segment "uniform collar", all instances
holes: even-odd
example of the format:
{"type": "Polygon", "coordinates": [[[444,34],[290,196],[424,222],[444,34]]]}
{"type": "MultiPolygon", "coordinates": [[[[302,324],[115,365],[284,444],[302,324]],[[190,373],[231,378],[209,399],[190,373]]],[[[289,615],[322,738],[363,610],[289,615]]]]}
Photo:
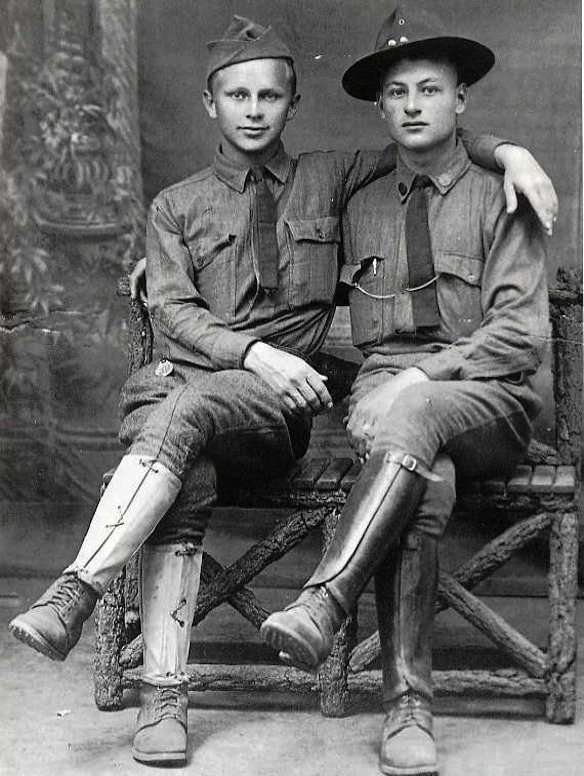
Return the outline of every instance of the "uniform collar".
{"type": "MultiPolygon", "coordinates": [[[[469,169],[471,162],[462,143],[458,140],[449,160],[438,173],[427,174],[440,194],[445,195],[469,169]]],[[[414,180],[417,174],[406,165],[398,154],[398,158],[396,166],[396,185],[399,198],[403,202],[408,198],[414,180]]]]}
{"type": "MultiPolygon", "coordinates": [[[[216,176],[227,185],[240,193],[244,190],[247,178],[251,170],[251,166],[240,166],[229,160],[222,152],[219,146],[215,153],[213,166],[216,176]]],[[[290,173],[291,165],[291,158],[286,152],[282,143],[280,143],[275,153],[264,166],[271,174],[275,178],[282,184],[286,182],[290,173]]]]}

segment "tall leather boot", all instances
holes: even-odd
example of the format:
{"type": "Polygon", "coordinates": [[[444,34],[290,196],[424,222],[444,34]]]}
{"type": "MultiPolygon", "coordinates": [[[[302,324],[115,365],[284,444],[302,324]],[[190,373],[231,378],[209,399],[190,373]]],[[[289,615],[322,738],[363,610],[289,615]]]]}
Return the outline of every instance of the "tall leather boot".
{"type": "Polygon", "coordinates": [[[187,738],[188,677],[186,670],[190,643],[191,629],[198,592],[202,558],[202,549],[191,542],[159,545],[145,544],[142,550],[140,588],[140,605],[143,642],[143,669],[140,705],[133,745],[133,757],[140,762],[178,764],[186,762],[187,738]]]}
{"type": "Polygon", "coordinates": [[[270,615],[261,626],[260,634],[269,645],[280,652],[285,661],[305,670],[314,671],[328,656],[332,648],[334,635],[377,567],[408,524],[423,494],[426,479],[435,478],[409,454],[381,451],[373,454],[363,469],[346,502],[331,544],[313,575],[297,600],[283,611],[270,615]]]}
{"type": "Polygon", "coordinates": [[[381,652],[384,708],[386,715],[383,729],[380,756],[380,770],[389,776],[418,776],[437,773],[437,754],[433,736],[431,666],[432,633],[438,578],[438,539],[423,533],[414,531],[403,536],[399,546],[389,552],[375,573],[375,589],[381,652]]]}
{"type": "Polygon", "coordinates": [[[119,464],[98,505],[76,559],[29,610],[13,619],[9,626],[10,631],[18,638],[39,652],[55,660],[63,660],[79,640],[84,622],[91,614],[98,598],[104,593],[112,579],[149,536],[175,499],[181,488],[181,480],[156,460],[127,454],[119,464]]]}

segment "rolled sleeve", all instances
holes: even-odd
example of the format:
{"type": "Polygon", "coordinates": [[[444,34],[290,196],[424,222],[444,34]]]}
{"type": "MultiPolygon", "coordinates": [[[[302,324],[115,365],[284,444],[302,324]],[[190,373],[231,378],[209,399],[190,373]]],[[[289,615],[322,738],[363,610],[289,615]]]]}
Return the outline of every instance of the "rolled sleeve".
{"type": "Polygon", "coordinates": [[[496,172],[502,171],[495,158],[495,151],[500,145],[509,143],[511,142],[493,135],[483,134],[476,136],[467,130],[459,129],[458,134],[466,148],[472,161],[480,167],[496,172]]]}

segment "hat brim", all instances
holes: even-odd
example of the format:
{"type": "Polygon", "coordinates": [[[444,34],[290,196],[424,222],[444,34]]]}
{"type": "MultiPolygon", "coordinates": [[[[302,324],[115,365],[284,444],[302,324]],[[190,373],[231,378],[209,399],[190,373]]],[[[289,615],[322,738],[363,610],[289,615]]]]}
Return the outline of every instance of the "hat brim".
{"type": "Polygon", "coordinates": [[[406,57],[415,57],[436,56],[452,60],[457,66],[460,81],[468,85],[475,83],[491,69],[495,61],[495,55],[489,48],[473,40],[457,37],[438,37],[409,42],[379,50],[360,59],[346,70],[342,78],[342,86],[349,95],[362,100],[375,101],[380,91],[381,77],[390,65],[406,57]]]}

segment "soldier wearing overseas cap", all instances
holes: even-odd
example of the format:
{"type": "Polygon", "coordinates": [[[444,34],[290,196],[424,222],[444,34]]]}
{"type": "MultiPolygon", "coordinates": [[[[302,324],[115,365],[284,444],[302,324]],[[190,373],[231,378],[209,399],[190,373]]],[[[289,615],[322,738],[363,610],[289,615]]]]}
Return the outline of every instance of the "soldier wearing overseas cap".
{"type": "Polygon", "coordinates": [[[265,640],[281,652],[284,661],[314,671],[330,652],[335,634],[370,578],[374,576],[381,655],[385,717],[380,756],[381,771],[392,776],[436,774],[438,766],[432,726],[431,637],[438,578],[438,545],[455,502],[455,477],[491,477],[512,470],[527,449],[534,419],[542,405],[529,380],[540,364],[548,319],[543,232],[529,208],[522,205],[514,216],[507,213],[500,177],[473,165],[456,136],[457,117],[466,109],[467,86],[481,79],[494,64],[494,54],[480,42],[443,34],[435,20],[398,7],[383,24],[374,51],[353,64],[342,77],[345,90],[356,99],[377,100],[392,139],[398,144],[397,169],[357,191],[346,208],[342,282],[348,289],[353,341],[366,357],[352,388],[347,427],[351,444],[366,463],[343,509],[332,543],[298,599],[285,610],[269,616],[260,629],[265,640]]]}
{"type": "MultiPolygon", "coordinates": [[[[117,572],[141,546],[140,600],[144,666],[133,757],[147,763],[180,763],[186,760],[188,692],[186,667],[201,564],[202,542],[216,494],[217,474],[223,471],[244,478],[285,470],[306,450],[312,417],[332,404],[326,380],[309,362],[322,343],[330,325],[338,273],[339,215],[349,196],[362,185],[395,167],[395,152],[342,154],[316,152],[292,158],[283,149],[280,135],[297,110],[298,98],[292,53],[275,32],[236,15],[221,40],[210,42],[204,105],[221,133],[213,165],[161,192],[151,204],[147,234],[148,288],[157,359],[128,379],[123,391],[121,438],[128,448],[97,508],[77,557],[39,601],[10,624],[13,634],[40,652],[61,661],[78,641],[83,624],[117,572]]],[[[487,137],[470,149],[495,168],[494,153],[515,161],[519,189],[525,190],[525,180],[549,181],[534,161],[524,165],[526,152],[487,137]]],[[[553,203],[553,188],[542,210],[553,203]]]]}

